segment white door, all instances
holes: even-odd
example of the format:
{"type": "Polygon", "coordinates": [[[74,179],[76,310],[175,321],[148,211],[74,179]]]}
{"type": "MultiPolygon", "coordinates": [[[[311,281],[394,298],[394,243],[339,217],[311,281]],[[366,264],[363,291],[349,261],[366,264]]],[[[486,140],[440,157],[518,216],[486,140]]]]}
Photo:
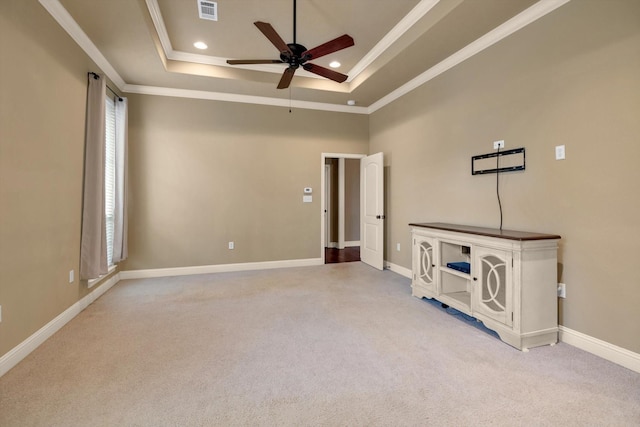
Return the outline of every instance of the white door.
{"type": "Polygon", "coordinates": [[[383,270],[384,228],[384,213],[383,209],[384,205],[383,180],[383,153],[378,153],[373,155],[366,157],[361,160],[361,235],[361,248],[360,252],[361,260],[375,268],[383,270]]]}

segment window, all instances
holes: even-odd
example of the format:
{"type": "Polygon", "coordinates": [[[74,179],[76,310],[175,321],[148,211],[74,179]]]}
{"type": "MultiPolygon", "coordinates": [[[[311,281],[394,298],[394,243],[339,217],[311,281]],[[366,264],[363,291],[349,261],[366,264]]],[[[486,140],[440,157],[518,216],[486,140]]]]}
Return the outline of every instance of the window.
{"type": "Polygon", "coordinates": [[[127,258],[128,252],[127,248],[126,183],[127,135],[127,99],[118,97],[115,92],[106,85],[103,77],[95,73],[88,73],[88,80],[84,180],[81,241],[80,248],[80,278],[90,282],[106,274],[115,268],[114,264],[127,258]],[[114,94],[107,99],[106,89],[114,94]]]}
{"type": "Polygon", "coordinates": [[[115,210],[115,159],[116,137],[116,124],[115,99],[107,96],[105,102],[105,197],[106,234],[107,248],[107,259],[109,267],[113,265],[114,220],[115,210]]]}

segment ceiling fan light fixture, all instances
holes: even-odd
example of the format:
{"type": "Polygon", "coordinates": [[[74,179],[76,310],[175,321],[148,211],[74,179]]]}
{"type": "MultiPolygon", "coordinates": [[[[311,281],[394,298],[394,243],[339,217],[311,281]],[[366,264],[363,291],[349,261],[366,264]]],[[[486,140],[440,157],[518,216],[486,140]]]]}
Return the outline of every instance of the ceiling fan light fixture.
{"type": "Polygon", "coordinates": [[[341,63],[337,61],[333,61],[328,65],[332,68],[339,68],[341,65],[341,63]]]}
{"type": "Polygon", "coordinates": [[[193,44],[197,49],[203,50],[208,48],[207,44],[201,41],[198,41],[193,44]]]}

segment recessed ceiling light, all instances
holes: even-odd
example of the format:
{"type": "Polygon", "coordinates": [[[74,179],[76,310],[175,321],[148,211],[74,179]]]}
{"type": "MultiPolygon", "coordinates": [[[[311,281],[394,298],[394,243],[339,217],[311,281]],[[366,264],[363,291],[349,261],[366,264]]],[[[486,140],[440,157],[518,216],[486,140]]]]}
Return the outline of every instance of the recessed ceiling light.
{"type": "Polygon", "coordinates": [[[207,44],[206,44],[203,42],[199,41],[194,43],[194,48],[195,46],[198,50],[199,49],[203,50],[208,48],[207,44]]]}
{"type": "Polygon", "coordinates": [[[356,105],[356,101],[354,100],[348,100],[347,103],[349,106],[354,106],[356,105]]]}
{"type": "Polygon", "coordinates": [[[341,66],[341,63],[337,62],[339,61],[334,61],[329,64],[331,68],[337,68],[341,66]]]}

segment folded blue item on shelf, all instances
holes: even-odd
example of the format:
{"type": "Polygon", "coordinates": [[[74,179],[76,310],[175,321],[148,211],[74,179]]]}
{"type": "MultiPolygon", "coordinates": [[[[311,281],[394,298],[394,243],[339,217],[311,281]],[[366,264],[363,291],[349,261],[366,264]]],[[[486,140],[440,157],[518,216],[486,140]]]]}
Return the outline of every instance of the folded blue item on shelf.
{"type": "Polygon", "coordinates": [[[467,274],[470,274],[470,264],[467,262],[450,262],[452,263],[447,263],[447,267],[467,274]]]}

